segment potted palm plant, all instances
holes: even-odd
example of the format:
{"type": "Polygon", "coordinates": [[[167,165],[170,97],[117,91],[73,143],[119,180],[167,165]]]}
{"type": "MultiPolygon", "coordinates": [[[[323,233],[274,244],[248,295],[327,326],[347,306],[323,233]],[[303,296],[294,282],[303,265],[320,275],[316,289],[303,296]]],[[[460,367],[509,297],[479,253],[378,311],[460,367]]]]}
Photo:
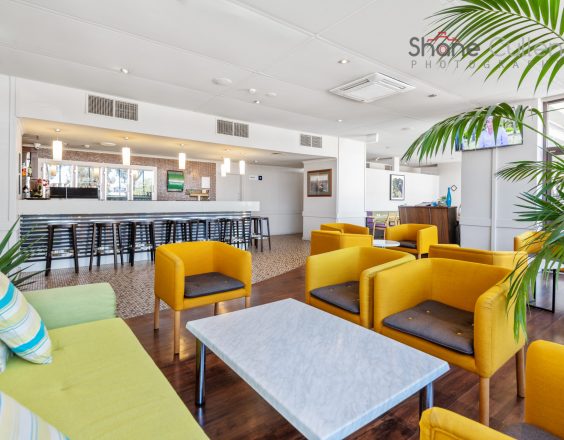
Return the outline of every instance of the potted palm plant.
{"type": "Polygon", "coordinates": [[[25,272],[30,266],[22,266],[29,259],[30,255],[28,247],[24,247],[25,237],[21,237],[11,245],[9,245],[18,222],[16,221],[0,242],[0,271],[9,277],[13,284],[18,287],[22,287],[30,283],[30,279],[39,272],[25,272]]]}
{"type": "MultiPolygon", "coordinates": [[[[491,117],[496,135],[502,119],[508,119],[516,123],[522,133],[524,128],[536,132],[552,145],[557,154],[546,149],[546,155],[551,156],[551,160],[512,162],[497,172],[498,177],[511,181],[527,180],[533,184],[533,188],[521,194],[516,220],[537,225],[540,233],[531,238],[531,242],[543,243],[541,249],[525,268],[517,267],[510,275],[510,286],[508,294],[508,306],[515,306],[514,330],[516,338],[522,333],[526,335],[526,321],[529,290],[535,283],[540,270],[547,278],[550,268],[561,267],[564,262],[564,161],[561,156],[564,152],[564,146],[537,127],[531,119],[544,117],[538,109],[525,106],[511,106],[505,102],[487,107],[478,108],[445,119],[434,125],[415,140],[402,158],[408,160],[414,157],[422,160],[448,150],[452,151],[461,140],[468,139],[491,117]]],[[[536,74],[535,89],[546,82],[547,91],[564,65],[564,11],[559,0],[460,0],[456,5],[441,10],[432,16],[434,28],[430,32],[442,31],[448,34],[456,34],[457,40],[467,47],[471,44],[483,47],[489,44],[488,50],[484,50],[470,61],[468,50],[451,53],[451,60],[465,61],[477,71],[490,68],[486,78],[502,77],[519,61],[527,61],[518,81],[517,88],[521,86],[526,77],[536,74]],[[526,37],[527,41],[522,44],[515,44],[526,37]]]]}

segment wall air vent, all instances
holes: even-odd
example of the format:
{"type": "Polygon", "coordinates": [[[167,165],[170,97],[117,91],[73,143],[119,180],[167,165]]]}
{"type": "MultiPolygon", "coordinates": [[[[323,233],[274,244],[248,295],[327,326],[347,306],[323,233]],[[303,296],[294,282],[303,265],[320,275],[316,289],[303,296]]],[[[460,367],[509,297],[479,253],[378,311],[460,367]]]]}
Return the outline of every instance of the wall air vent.
{"type": "Polygon", "coordinates": [[[103,97],[92,95],[88,95],[88,113],[100,115],[113,117],[114,105],[114,101],[111,99],[103,97]]]}
{"type": "Polygon", "coordinates": [[[317,148],[322,148],[322,137],[320,136],[315,136],[304,134],[300,134],[300,144],[301,146],[317,148]]]}
{"type": "Polygon", "coordinates": [[[249,124],[217,119],[217,133],[220,134],[248,138],[249,136],[249,124]]]}
{"type": "Polygon", "coordinates": [[[374,73],[357,80],[339,86],[330,90],[331,93],[360,102],[369,103],[392,95],[409,91],[414,89],[415,87],[389,76],[379,73],[374,73]]]}
{"type": "Polygon", "coordinates": [[[138,121],[138,104],[115,100],[115,117],[129,120],[138,121]]]}

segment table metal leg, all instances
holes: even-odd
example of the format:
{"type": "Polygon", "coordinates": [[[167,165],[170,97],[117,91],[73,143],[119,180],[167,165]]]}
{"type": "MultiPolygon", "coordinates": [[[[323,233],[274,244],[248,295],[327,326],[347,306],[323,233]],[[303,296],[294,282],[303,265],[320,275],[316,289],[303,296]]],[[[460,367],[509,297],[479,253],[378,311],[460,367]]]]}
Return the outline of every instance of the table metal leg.
{"type": "Polygon", "coordinates": [[[205,367],[206,351],[206,347],[200,340],[196,339],[196,390],[195,401],[197,406],[203,406],[205,402],[205,367]]]}
{"type": "Polygon", "coordinates": [[[421,416],[424,411],[429,408],[433,407],[433,383],[431,382],[424,388],[420,390],[419,395],[419,415],[421,416]]]}

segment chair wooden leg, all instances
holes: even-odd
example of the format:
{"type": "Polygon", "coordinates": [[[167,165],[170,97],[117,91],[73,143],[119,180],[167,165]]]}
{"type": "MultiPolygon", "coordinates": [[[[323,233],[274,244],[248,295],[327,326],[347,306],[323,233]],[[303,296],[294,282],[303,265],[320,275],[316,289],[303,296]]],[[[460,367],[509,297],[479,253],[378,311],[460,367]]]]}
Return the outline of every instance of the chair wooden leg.
{"type": "Polygon", "coordinates": [[[490,378],[486,378],[480,377],[479,388],[479,422],[489,427],[489,408],[490,400],[489,396],[490,392],[490,378]]]}
{"type": "Polygon", "coordinates": [[[179,354],[180,338],[180,313],[182,312],[174,310],[174,336],[173,334],[174,341],[174,355],[179,354]]]}
{"type": "Polygon", "coordinates": [[[214,316],[218,314],[218,303],[216,303],[218,302],[214,303],[214,316]]]}
{"type": "Polygon", "coordinates": [[[516,359],[517,391],[518,396],[524,398],[526,394],[525,381],[525,349],[524,347],[516,353],[515,358],[516,359]]]}
{"type": "Polygon", "coordinates": [[[251,298],[252,297],[248,296],[246,297],[245,298],[245,308],[247,308],[251,307],[251,298]]]}
{"type": "Polygon", "coordinates": [[[160,298],[156,296],[154,298],[154,330],[158,330],[160,326],[160,298]]]}

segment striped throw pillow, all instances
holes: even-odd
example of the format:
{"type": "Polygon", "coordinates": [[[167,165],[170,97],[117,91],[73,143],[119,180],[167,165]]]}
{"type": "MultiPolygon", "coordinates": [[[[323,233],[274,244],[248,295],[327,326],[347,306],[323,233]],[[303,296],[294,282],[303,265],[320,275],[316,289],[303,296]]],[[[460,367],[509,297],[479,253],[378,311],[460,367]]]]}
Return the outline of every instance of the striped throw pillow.
{"type": "Polygon", "coordinates": [[[51,425],[4,393],[0,392],[0,439],[6,439],[51,440],[68,440],[68,438],[51,425]]]}
{"type": "Polygon", "coordinates": [[[0,341],[0,373],[2,373],[6,368],[8,359],[11,353],[9,349],[4,343],[0,341]]]}
{"type": "Polygon", "coordinates": [[[0,273],[0,339],[18,356],[33,363],[42,364],[51,363],[51,342],[45,326],[37,312],[27,301],[23,295],[4,274],[0,273]]]}

